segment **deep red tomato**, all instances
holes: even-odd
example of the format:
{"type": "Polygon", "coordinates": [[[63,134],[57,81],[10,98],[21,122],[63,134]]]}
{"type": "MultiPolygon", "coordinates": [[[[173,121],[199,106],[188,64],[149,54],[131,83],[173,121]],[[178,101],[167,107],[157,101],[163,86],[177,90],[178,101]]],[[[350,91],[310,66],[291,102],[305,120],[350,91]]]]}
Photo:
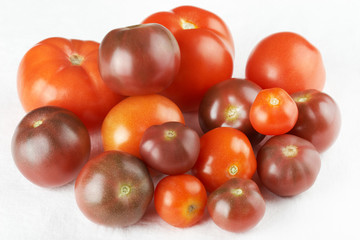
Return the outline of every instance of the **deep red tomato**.
{"type": "Polygon", "coordinates": [[[90,141],[89,134],[86,127],[75,114],[65,109],[57,107],[48,106],[35,109],[27,114],[18,125],[14,133],[12,141],[12,154],[17,167],[24,176],[33,183],[43,187],[55,187],[63,185],[75,179],[80,170],[88,159],[90,152],[90,141]]]}
{"type": "Polygon", "coordinates": [[[182,6],[176,8],[169,12],[159,12],[152,15],[145,19],[142,23],[158,23],[169,29],[175,37],[180,47],[181,58],[180,69],[173,82],[162,94],[173,100],[183,111],[190,111],[197,110],[201,100],[206,91],[213,85],[229,78],[232,77],[234,48],[232,37],[225,23],[216,15],[208,11],[198,8],[190,6],[182,6]]]}
{"type": "Polygon", "coordinates": [[[292,129],[296,123],[298,116],[298,112],[297,105],[287,92],[280,88],[272,88],[270,89],[265,89],[259,92],[252,105],[250,111],[250,121],[255,130],[265,135],[278,135],[286,133],[292,129]]]}
{"type": "Polygon", "coordinates": [[[154,202],[156,211],[162,219],[173,226],[182,228],[191,226],[200,221],[203,216],[207,201],[207,196],[206,191],[202,183],[195,177],[191,175],[183,174],[184,175],[167,176],[160,181],[156,187],[154,195],[154,202]]]}
{"type": "Polygon", "coordinates": [[[99,44],[95,42],[91,41],[70,40],[62,38],[49,38],[40,42],[28,51],[23,58],[18,69],[18,76],[17,81],[20,100],[25,110],[29,111],[42,106],[51,105],[65,108],[75,113],[84,123],[89,128],[99,127],[108,111],[123,98],[123,97],[111,91],[104,83],[100,75],[98,65],[98,58],[99,44]]]}
{"type": "Polygon", "coordinates": [[[228,180],[235,177],[250,178],[252,177],[256,170],[256,159],[251,145],[245,134],[236,129],[228,127],[220,127],[212,130],[203,135],[200,140],[200,151],[198,159],[192,171],[194,175],[200,179],[204,185],[208,192],[212,192],[213,191],[228,180]]]}
{"type": "Polygon", "coordinates": [[[265,202],[258,187],[255,182],[250,179],[236,178],[232,178],[222,185],[209,195],[208,200],[208,205],[207,205],[209,213],[216,225],[228,231],[235,232],[242,232],[253,228],[264,216],[266,207],[265,202]]]}
{"type": "Polygon", "coordinates": [[[296,33],[286,32],[280,32],[269,36],[262,40],[254,49],[248,59],[246,67],[246,78],[256,83],[263,88],[268,88],[279,87],[284,89],[290,94],[297,91],[301,91],[307,89],[313,89],[322,90],[325,83],[325,70],[320,52],[310,43],[304,38],[296,33]]]}
{"type": "Polygon", "coordinates": [[[329,148],[335,141],[340,131],[341,121],[340,110],[334,99],[327,94],[313,89],[311,89],[293,93],[291,96],[297,105],[299,112],[299,116],[295,126],[290,132],[290,133],[303,138],[311,142],[319,152],[322,152],[329,148]]]}
{"type": "Polygon", "coordinates": [[[131,96],[123,100],[111,109],[104,120],[101,131],[104,149],[105,150],[119,150],[127,152],[140,158],[139,146],[143,134],[151,125],[158,125],[166,122],[173,121],[184,123],[184,118],[179,108],[169,99],[163,96],[154,94],[154,95],[131,96]]]}

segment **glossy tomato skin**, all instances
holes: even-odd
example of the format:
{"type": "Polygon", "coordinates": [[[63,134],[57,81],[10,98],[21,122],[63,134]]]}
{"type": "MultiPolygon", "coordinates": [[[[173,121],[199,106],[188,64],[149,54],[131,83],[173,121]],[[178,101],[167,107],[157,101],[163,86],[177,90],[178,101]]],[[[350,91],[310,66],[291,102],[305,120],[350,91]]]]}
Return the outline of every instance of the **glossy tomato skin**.
{"type": "Polygon", "coordinates": [[[154,125],[150,127],[144,132],[140,145],[140,154],[143,160],[147,165],[156,170],[165,174],[172,175],[183,174],[190,170],[194,165],[198,157],[200,148],[200,139],[198,135],[195,131],[181,123],[177,122],[167,122],[160,125],[154,125]]]}
{"type": "Polygon", "coordinates": [[[323,152],[329,148],[335,141],[340,131],[341,123],[341,117],[340,110],[334,99],[327,94],[314,89],[303,90],[305,91],[296,92],[291,95],[297,105],[299,112],[299,116],[295,126],[290,132],[292,134],[303,138],[311,142],[319,152],[323,152]]]}
{"type": "Polygon", "coordinates": [[[118,150],[127,152],[141,158],[139,150],[139,147],[143,133],[152,125],[158,125],[166,122],[173,121],[184,123],[184,118],[179,108],[169,99],[161,95],[153,94],[154,95],[132,96],[125,99],[112,108],[104,120],[101,131],[102,138],[103,142],[104,150],[118,150]]]}
{"type": "Polygon", "coordinates": [[[158,23],[170,30],[175,37],[179,45],[181,56],[180,69],[173,82],[169,87],[161,93],[172,100],[184,111],[197,111],[201,100],[207,90],[213,85],[229,78],[232,77],[234,48],[232,37],[225,23],[219,17],[212,13],[202,9],[190,6],[182,6],[176,8],[169,12],[161,12],[155,13],[144,20],[143,23],[158,23]]]}
{"type": "Polygon", "coordinates": [[[62,38],[49,38],[40,42],[28,51],[23,58],[18,69],[17,84],[18,92],[22,105],[27,112],[39,107],[50,105],[62,107],[74,112],[84,123],[90,129],[94,129],[101,126],[101,124],[108,111],[123,98],[109,89],[104,83],[100,75],[98,65],[98,58],[99,44],[95,42],[91,41],[70,40],[62,38]]]}
{"type": "Polygon", "coordinates": [[[273,88],[261,90],[255,99],[250,109],[250,121],[255,130],[265,135],[279,135],[284,134],[290,131],[294,126],[298,118],[298,112],[297,105],[291,97],[287,92],[280,88],[273,88]]]}
{"type": "Polygon", "coordinates": [[[64,185],[75,179],[80,170],[88,159],[90,152],[90,138],[86,127],[75,114],[65,109],[51,106],[48,106],[35,109],[27,114],[20,122],[16,128],[12,140],[12,154],[16,165],[20,171],[28,180],[37,185],[43,187],[56,187],[64,185]]]}
{"type": "Polygon", "coordinates": [[[297,195],[305,191],[311,187],[315,181],[320,170],[321,162],[320,156],[315,147],[308,141],[294,135],[285,134],[283,135],[275,136],[266,142],[259,151],[257,156],[258,166],[258,174],[261,181],[270,191],[280,196],[292,196],[297,195]]]}
{"type": "Polygon", "coordinates": [[[153,182],[145,165],[141,160],[129,154],[118,151],[106,151],[90,160],[81,171],[76,180],[75,187],[75,195],[77,204],[84,215],[90,220],[98,224],[113,227],[125,227],[137,223],[143,216],[152,199],[154,190],[153,182]]]}
{"type": "Polygon", "coordinates": [[[160,24],[142,24],[133,26],[122,28],[112,30],[105,36],[100,45],[99,54],[99,66],[101,75],[105,83],[113,90],[125,96],[152,94],[160,92],[171,84],[179,69],[180,63],[180,52],[178,44],[172,33],[160,24]]]}
{"type": "Polygon", "coordinates": [[[241,79],[232,78],[219,83],[209,89],[202,100],[199,109],[199,122],[202,129],[205,132],[218,127],[230,127],[238,129],[247,135],[252,144],[258,144],[265,136],[256,131],[251,125],[249,117],[250,108],[261,88],[253,82],[241,79]]]}
{"type": "Polygon", "coordinates": [[[228,127],[218,127],[204,134],[200,139],[200,151],[198,159],[192,171],[195,176],[201,180],[208,192],[212,192],[221,185],[225,183],[229,179],[238,177],[245,178],[251,178],[256,170],[256,165],[257,165],[254,153],[250,142],[244,133],[236,129],[228,127]]]}
{"type": "Polygon", "coordinates": [[[320,52],[310,43],[304,38],[296,33],[288,32],[279,32],[269,36],[260,41],[249,56],[246,67],[246,78],[256,83],[263,88],[269,88],[280,87],[287,91],[289,94],[307,89],[316,89],[320,91],[323,89],[326,77],[325,70],[320,52]]]}
{"type": "Polygon", "coordinates": [[[205,209],[207,201],[207,196],[206,191],[202,183],[194,176],[186,174],[181,174],[183,175],[167,176],[161,180],[156,187],[154,197],[154,202],[156,211],[162,219],[171,225],[181,228],[189,227],[194,225],[202,219],[205,209]]]}
{"type": "Polygon", "coordinates": [[[266,204],[256,183],[250,179],[238,178],[232,178],[222,185],[209,195],[207,207],[210,215],[216,225],[225,230],[232,232],[243,232],[255,227],[265,214],[266,204]]]}

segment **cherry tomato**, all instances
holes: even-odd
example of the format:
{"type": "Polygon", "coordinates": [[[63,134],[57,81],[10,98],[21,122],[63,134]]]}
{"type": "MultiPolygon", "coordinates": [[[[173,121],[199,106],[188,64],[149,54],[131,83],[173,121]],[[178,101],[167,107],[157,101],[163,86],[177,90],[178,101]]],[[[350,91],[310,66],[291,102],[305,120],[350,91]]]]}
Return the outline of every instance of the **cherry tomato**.
{"type": "Polygon", "coordinates": [[[158,24],[142,24],[133,26],[122,28],[112,30],[105,36],[101,43],[99,51],[99,64],[100,72],[105,82],[110,88],[119,93],[126,96],[151,94],[160,92],[171,84],[179,69],[180,63],[180,52],[178,44],[171,32],[164,27],[158,24]]]}
{"type": "Polygon", "coordinates": [[[250,121],[255,130],[262,134],[269,135],[278,135],[286,133],[292,129],[296,123],[298,116],[298,112],[297,105],[286,91],[280,88],[273,88],[260,91],[253,103],[250,110],[250,121]]]}
{"type": "Polygon", "coordinates": [[[44,187],[55,187],[64,185],[75,179],[82,167],[88,159],[90,152],[90,138],[86,127],[75,114],[65,109],[51,106],[48,106],[35,109],[27,114],[21,121],[16,128],[12,140],[12,154],[16,165],[20,171],[28,180],[37,185],[44,187]]]}
{"type": "Polygon", "coordinates": [[[98,58],[99,44],[95,42],[91,41],[70,40],[62,38],[49,38],[40,42],[28,51],[23,58],[19,66],[17,82],[20,100],[24,108],[27,112],[39,107],[50,105],[62,107],[74,112],[84,123],[90,130],[100,126],[108,111],[123,98],[123,97],[111,91],[104,83],[100,75],[98,65],[98,58]]]}
{"type": "Polygon", "coordinates": [[[142,23],[158,23],[169,29],[175,37],[180,47],[181,58],[180,69],[173,82],[170,86],[161,93],[173,101],[184,111],[193,111],[198,109],[201,100],[207,90],[213,85],[229,78],[232,77],[234,48],[232,37],[226,25],[219,17],[212,13],[202,9],[190,6],[182,6],[176,8],[169,12],[159,12],[152,15],[145,19],[142,23]]]}
{"type": "Polygon", "coordinates": [[[163,96],[154,94],[155,95],[132,96],[125,99],[112,108],[104,120],[101,130],[104,150],[119,150],[127,152],[140,158],[139,146],[143,134],[151,125],[158,125],[166,122],[173,121],[184,123],[184,118],[179,108],[169,99],[163,96]]]}
{"type": "Polygon", "coordinates": [[[253,50],[248,59],[246,67],[246,78],[256,83],[263,88],[269,88],[280,87],[287,91],[289,94],[307,89],[313,89],[322,90],[325,83],[325,70],[320,52],[310,43],[304,38],[296,33],[286,32],[279,32],[271,35],[262,40],[253,50]]]}
{"type": "Polygon", "coordinates": [[[200,146],[200,139],[198,135],[195,131],[179,122],[167,122],[160,125],[154,125],[148,128],[143,135],[140,145],[140,153],[144,162],[152,168],[165,174],[172,175],[182,174],[190,170],[194,165],[198,157],[200,146]]]}
{"type": "Polygon", "coordinates": [[[167,176],[160,181],[156,187],[154,197],[155,208],[160,217],[169,224],[179,228],[189,227],[197,223],[203,216],[206,205],[207,199],[206,191],[202,183],[195,177],[191,175],[183,174],[184,175],[167,176]]]}
{"type": "Polygon", "coordinates": [[[312,186],[315,181],[320,169],[321,163],[319,154],[313,145],[308,141],[294,135],[286,134],[284,135],[274,136],[265,143],[259,151],[257,156],[258,166],[258,174],[261,181],[270,191],[280,196],[293,196],[302,193],[312,186]]]}
{"type": "Polygon", "coordinates": [[[232,178],[222,185],[209,195],[208,200],[208,210],[211,217],[217,226],[225,230],[233,232],[243,232],[252,228],[262,219],[265,213],[265,209],[266,207],[265,202],[258,187],[255,182],[250,179],[236,178],[232,178]]]}
{"type": "Polygon", "coordinates": [[[335,141],[340,131],[341,122],[340,109],[334,100],[328,94],[312,89],[302,91],[291,94],[291,96],[297,105],[299,113],[299,116],[295,126],[290,132],[290,133],[303,138],[311,142],[319,152],[322,152],[329,148],[335,141]]]}
{"type": "Polygon", "coordinates": [[[192,171],[195,176],[199,178],[209,192],[213,191],[228,180],[235,177],[250,178],[252,177],[256,170],[256,159],[253,150],[249,141],[245,134],[236,129],[228,127],[219,127],[221,128],[216,128],[204,134],[200,139],[200,151],[198,159],[192,171]]]}
{"type": "Polygon", "coordinates": [[[137,223],[143,216],[152,199],[154,190],[153,182],[145,165],[141,160],[129,154],[118,151],[107,151],[93,158],[84,166],[76,180],[75,185],[75,195],[78,206],[84,215],[90,220],[98,224],[114,227],[125,227],[137,223]]]}

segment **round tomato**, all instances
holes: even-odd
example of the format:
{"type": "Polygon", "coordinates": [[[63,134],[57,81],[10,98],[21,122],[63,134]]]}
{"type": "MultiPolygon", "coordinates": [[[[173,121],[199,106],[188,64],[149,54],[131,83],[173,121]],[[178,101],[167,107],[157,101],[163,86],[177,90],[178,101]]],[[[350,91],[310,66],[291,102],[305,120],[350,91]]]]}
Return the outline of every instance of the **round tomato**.
{"type": "Polygon", "coordinates": [[[101,131],[104,149],[105,150],[120,150],[134,155],[140,157],[139,147],[143,134],[150,126],[172,121],[184,123],[184,118],[179,108],[169,99],[163,96],[154,94],[154,95],[131,96],[123,100],[111,109],[104,120],[101,131]]]}
{"type": "Polygon", "coordinates": [[[80,170],[88,159],[90,152],[90,138],[86,127],[75,114],[65,109],[57,107],[48,106],[35,109],[27,114],[18,125],[14,133],[12,141],[12,154],[16,165],[22,174],[29,180],[35,184],[44,187],[55,187],[63,185],[75,179],[80,170]]]}
{"type": "Polygon", "coordinates": [[[213,191],[228,180],[232,178],[240,177],[245,178],[251,178],[256,170],[256,159],[251,145],[245,134],[236,129],[228,127],[218,127],[204,134],[200,139],[200,151],[198,159],[192,171],[194,175],[200,179],[204,185],[208,192],[212,192],[213,191]]]}
{"type": "Polygon", "coordinates": [[[280,88],[273,88],[269,89],[265,89],[259,92],[252,105],[250,111],[250,121],[255,130],[262,134],[269,135],[278,135],[286,133],[292,129],[296,123],[298,116],[298,110],[296,104],[287,92],[280,88]]]}
{"type": "Polygon", "coordinates": [[[201,100],[206,91],[213,85],[229,78],[232,77],[234,48],[232,37],[226,25],[219,17],[212,13],[202,9],[190,6],[182,6],[176,8],[169,12],[159,12],[152,15],[145,19],[142,23],[158,23],[169,29],[175,37],[179,45],[181,57],[180,67],[179,72],[170,86],[161,93],[174,101],[183,111],[190,111],[197,110],[201,100]]]}
{"type": "Polygon", "coordinates": [[[320,53],[315,47],[304,38],[296,33],[286,32],[280,32],[269,36],[262,40],[255,48],[249,56],[246,67],[246,78],[256,83],[263,88],[267,88],[280,87],[287,91],[289,94],[307,89],[313,89],[322,90],[325,83],[325,70],[320,53]]]}
{"type": "Polygon", "coordinates": [[[182,228],[191,226],[197,223],[203,216],[207,201],[207,196],[206,191],[202,183],[195,177],[191,175],[183,174],[184,175],[167,176],[160,181],[156,187],[154,195],[154,202],[156,211],[162,219],[173,226],[182,228]]]}
{"type": "Polygon", "coordinates": [[[65,108],[75,113],[84,123],[89,128],[99,127],[108,111],[123,98],[123,97],[111,91],[104,83],[100,75],[98,65],[98,58],[99,44],[95,42],[91,41],[70,40],[62,38],[49,38],[40,42],[28,51],[23,58],[18,69],[18,76],[17,81],[20,100],[25,110],[29,111],[42,106],[51,105],[65,108]]]}

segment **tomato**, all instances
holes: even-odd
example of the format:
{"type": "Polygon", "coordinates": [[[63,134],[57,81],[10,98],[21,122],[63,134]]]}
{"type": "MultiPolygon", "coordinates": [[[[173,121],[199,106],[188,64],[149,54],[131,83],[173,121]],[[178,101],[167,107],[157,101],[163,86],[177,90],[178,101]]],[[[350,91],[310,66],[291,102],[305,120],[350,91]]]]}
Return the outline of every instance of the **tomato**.
{"type": "Polygon", "coordinates": [[[217,127],[231,127],[239,130],[246,134],[249,139],[254,145],[260,142],[265,137],[254,130],[250,122],[249,117],[250,108],[258,93],[260,92],[261,88],[253,82],[242,79],[238,79],[232,78],[219,83],[209,89],[202,100],[199,109],[199,122],[203,131],[206,132],[217,127]]]}
{"type": "Polygon", "coordinates": [[[246,65],[246,78],[256,83],[263,88],[269,88],[280,87],[287,91],[289,94],[307,89],[316,89],[321,91],[324,87],[326,75],[325,70],[320,52],[310,43],[304,38],[296,33],[286,32],[279,32],[271,35],[259,42],[250,55],[246,65]]]}
{"type": "Polygon", "coordinates": [[[319,172],[321,164],[320,156],[315,147],[308,141],[294,135],[286,134],[284,135],[274,136],[265,143],[259,151],[257,157],[258,165],[258,169],[257,169],[259,177],[264,186],[274,193],[280,196],[293,196],[302,193],[311,187],[315,181],[319,172]]]}
{"type": "Polygon", "coordinates": [[[75,113],[85,124],[90,129],[99,127],[108,111],[123,98],[123,97],[111,91],[104,83],[100,75],[98,65],[98,56],[99,44],[95,42],[91,41],[70,40],[62,38],[49,38],[40,42],[28,51],[23,58],[19,66],[17,82],[20,100],[24,108],[27,112],[39,107],[49,105],[57,106],[65,108],[75,113]]]}
{"type": "Polygon", "coordinates": [[[178,44],[171,32],[164,27],[158,24],[141,24],[133,26],[122,28],[112,30],[105,36],[101,43],[99,51],[99,66],[101,75],[108,86],[115,91],[125,96],[150,94],[160,92],[170,85],[179,69],[180,63],[180,52],[178,44]]]}
{"type": "Polygon", "coordinates": [[[195,177],[191,175],[183,174],[184,175],[167,176],[160,181],[156,187],[154,197],[155,208],[160,217],[165,221],[173,226],[182,228],[191,226],[200,221],[204,213],[207,201],[207,196],[206,191],[202,183],[195,177]]]}
{"type": "Polygon", "coordinates": [[[236,178],[232,178],[222,185],[209,195],[208,200],[208,210],[211,217],[217,226],[225,230],[233,232],[243,232],[252,228],[258,224],[258,223],[264,216],[266,207],[265,202],[258,187],[255,182],[250,179],[236,178]]]}
{"type": "Polygon", "coordinates": [[[299,116],[295,126],[290,132],[290,133],[303,138],[311,142],[319,152],[322,152],[329,148],[335,141],[340,131],[341,121],[340,110],[334,99],[327,94],[313,89],[309,89],[304,91],[296,92],[291,95],[297,105],[299,112],[299,116]]]}
{"type": "Polygon", "coordinates": [[[256,159],[253,150],[249,141],[245,134],[236,129],[228,127],[219,127],[221,128],[216,128],[204,134],[200,139],[200,151],[198,159],[192,171],[194,175],[200,179],[204,185],[208,192],[212,192],[213,191],[228,180],[235,177],[250,178],[252,177],[256,170],[256,159]]]}
{"type": "Polygon", "coordinates": [[[198,157],[200,146],[200,139],[198,135],[195,131],[179,122],[167,122],[160,125],[154,125],[148,128],[143,135],[140,145],[140,153],[144,162],[157,171],[170,175],[182,174],[190,170],[194,165],[198,157]]]}
{"type": "Polygon", "coordinates": [[[259,92],[252,105],[250,111],[250,121],[255,130],[262,134],[269,135],[278,135],[286,133],[292,129],[296,123],[298,116],[298,110],[296,104],[287,92],[280,88],[273,88],[269,89],[265,89],[259,92]]]}
{"type": "Polygon", "coordinates": [[[184,118],[179,108],[169,99],[161,95],[153,94],[154,95],[132,96],[123,100],[111,109],[105,118],[102,126],[101,133],[103,142],[104,150],[119,150],[127,152],[136,156],[140,157],[139,147],[143,133],[152,125],[158,125],[166,122],[173,121],[184,123],[184,118]]]}
{"type": "Polygon", "coordinates": [[[16,128],[12,140],[12,154],[16,165],[22,174],[31,182],[42,187],[55,187],[64,185],[75,179],[80,170],[88,159],[90,152],[90,138],[86,127],[75,114],[65,109],[51,106],[47,106],[32,110],[22,119],[16,128]]]}
{"type": "Polygon", "coordinates": [[[145,165],[141,160],[129,154],[118,151],[107,151],[93,158],[84,166],[76,180],[75,185],[75,195],[78,206],[84,215],[90,220],[98,224],[114,227],[125,227],[136,223],[142,218],[152,199],[154,190],[153,182],[145,165]]]}
{"type": "Polygon", "coordinates": [[[208,11],[198,8],[190,6],[182,6],[176,8],[169,12],[161,12],[155,13],[144,20],[143,23],[158,23],[169,29],[175,37],[180,47],[181,59],[179,72],[175,77],[174,82],[166,89],[161,93],[172,100],[184,111],[193,111],[197,110],[201,100],[207,90],[213,85],[229,78],[232,77],[234,48],[232,37],[225,23],[216,15],[208,11]]]}

